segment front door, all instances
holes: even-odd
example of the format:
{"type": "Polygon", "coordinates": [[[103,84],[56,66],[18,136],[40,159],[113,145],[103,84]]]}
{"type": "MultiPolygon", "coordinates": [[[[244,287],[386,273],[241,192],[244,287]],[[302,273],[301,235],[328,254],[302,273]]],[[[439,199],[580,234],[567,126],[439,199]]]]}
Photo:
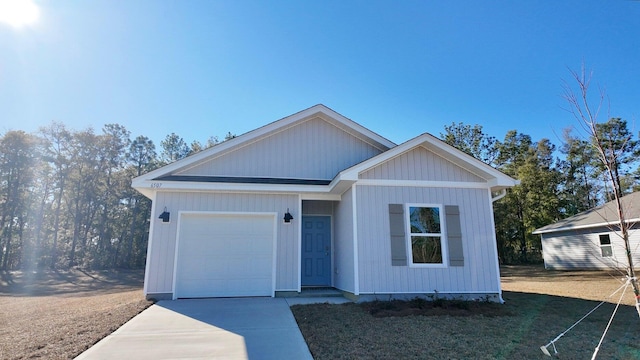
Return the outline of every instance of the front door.
{"type": "Polygon", "coordinates": [[[302,219],[302,273],[301,286],[331,286],[331,218],[328,216],[303,216],[302,219]]]}

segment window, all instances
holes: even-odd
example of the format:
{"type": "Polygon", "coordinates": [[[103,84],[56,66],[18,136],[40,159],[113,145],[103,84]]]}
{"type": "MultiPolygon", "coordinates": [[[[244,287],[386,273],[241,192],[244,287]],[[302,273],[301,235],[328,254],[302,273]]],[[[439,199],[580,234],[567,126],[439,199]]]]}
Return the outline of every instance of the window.
{"type": "Polygon", "coordinates": [[[611,242],[609,234],[600,234],[599,237],[601,253],[602,257],[612,257],[613,255],[611,242]]]}
{"type": "Polygon", "coordinates": [[[409,228],[408,234],[408,238],[411,256],[411,263],[415,265],[426,265],[435,264],[444,265],[445,251],[443,246],[442,217],[442,207],[435,205],[408,205],[409,228]]]}

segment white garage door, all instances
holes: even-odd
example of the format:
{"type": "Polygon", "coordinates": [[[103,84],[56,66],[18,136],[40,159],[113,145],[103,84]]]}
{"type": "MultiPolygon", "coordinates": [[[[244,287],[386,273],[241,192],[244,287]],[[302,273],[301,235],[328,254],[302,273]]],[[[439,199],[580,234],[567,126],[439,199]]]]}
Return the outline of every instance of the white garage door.
{"type": "Polygon", "coordinates": [[[207,297],[266,296],[273,296],[273,273],[274,225],[275,217],[271,215],[241,214],[182,214],[179,227],[176,285],[176,297],[184,298],[207,297]]]}

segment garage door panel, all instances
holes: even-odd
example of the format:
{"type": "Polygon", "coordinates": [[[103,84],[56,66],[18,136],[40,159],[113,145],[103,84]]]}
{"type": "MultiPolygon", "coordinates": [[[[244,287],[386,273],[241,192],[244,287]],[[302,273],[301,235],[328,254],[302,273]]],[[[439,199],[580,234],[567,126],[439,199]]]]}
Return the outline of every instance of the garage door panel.
{"type": "Polygon", "coordinates": [[[271,277],[262,270],[271,265],[271,262],[264,260],[266,261],[256,261],[249,266],[244,267],[240,272],[241,276],[252,278],[269,278],[271,277]]]}
{"type": "Polygon", "coordinates": [[[253,278],[233,279],[233,278],[228,281],[234,283],[240,288],[246,288],[249,290],[253,289],[265,291],[270,291],[271,286],[266,283],[263,278],[253,278]],[[251,286],[243,286],[249,284],[251,286]]]}
{"type": "Polygon", "coordinates": [[[186,281],[184,285],[190,289],[187,294],[179,296],[183,298],[214,297],[227,297],[250,296],[264,296],[264,293],[271,293],[271,286],[265,285],[265,283],[257,279],[253,280],[237,279],[221,279],[219,280],[208,280],[204,281],[200,280],[196,281],[186,281]],[[225,289],[236,289],[232,295],[225,289]]]}
{"type": "Polygon", "coordinates": [[[212,278],[216,274],[222,274],[218,277],[223,277],[227,272],[228,267],[225,262],[217,261],[207,261],[202,272],[202,278],[212,278]]]}
{"type": "Polygon", "coordinates": [[[275,218],[271,215],[257,215],[183,214],[180,221],[176,282],[176,297],[259,296],[273,296],[273,275],[274,224],[275,218]]]}
{"type": "Polygon", "coordinates": [[[249,254],[253,251],[251,247],[254,243],[253,239],[249,238],[249,235],[244,235],[242,236],[236,236],[232,238],[226,240],[227,246],[233,248],[230,253],[240,254],[244,255],[245,254],[249,254]]]}
{"type": "Polygon", "coordinates": [[[190,274],[189,278],[201,278],[203,273],[207,266],[206,260],[203,258],[193,258],[189,261],[183,263],[181,271],[185,272],[190,274]]]}

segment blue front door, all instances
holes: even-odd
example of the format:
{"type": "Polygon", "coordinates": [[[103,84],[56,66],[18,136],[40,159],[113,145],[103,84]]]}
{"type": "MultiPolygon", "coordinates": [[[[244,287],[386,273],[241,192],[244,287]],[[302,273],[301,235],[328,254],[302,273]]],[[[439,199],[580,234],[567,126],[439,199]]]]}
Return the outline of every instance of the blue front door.
{"type": "Polygon", "coordinates": [[[301,286],[331,286],[331,221],[329,216],[302,216],[302,273],[301,286]]]}

